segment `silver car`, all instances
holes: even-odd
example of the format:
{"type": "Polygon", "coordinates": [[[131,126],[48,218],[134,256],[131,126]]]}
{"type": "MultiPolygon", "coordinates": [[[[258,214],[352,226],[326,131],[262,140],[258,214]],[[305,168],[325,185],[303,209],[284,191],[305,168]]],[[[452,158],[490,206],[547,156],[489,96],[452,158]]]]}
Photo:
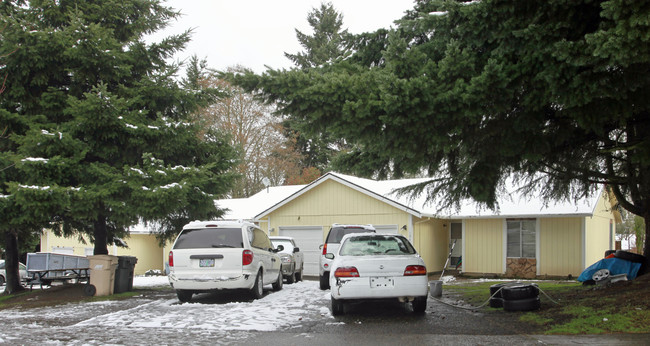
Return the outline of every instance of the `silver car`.
{"type": "Polygon", "coordinates": [[[275,249],[282,245],[284,249],[279,252],[282,262],[282,270],[284,278],[286,279],[288,283],[293,283],[302,280],[303,276],[304,260],[304,254],[302,253],[292,237],[278,236],[269,237],[275,249]]]}
{"type": "MultiPolygon", "coordinates": [[[[4,260],[0,260],[0,286],[4,286],[6,282],[6,275],[5,262],[4,260]]],[[[28,275],[25,264],[21,263],[19,263],[19,271],[20,281],[24,283],[28,280],[28,275]]]]}
{"type": "Polygon", "coordinates": [[[185,226],[177,238],[169,254],[169,282],[176,291],[178,298],[181,302],[189,302],[195,293],[232,289],[247,289],[255,299],[263,297],[263,285],[272,284],[274,290],[282,290],[283,280],[280,256],[276,253],[281,251],[283,247],[274,248],[266,233],[252,223],[227,221],[204,221],[193,222],[185,226]]]}

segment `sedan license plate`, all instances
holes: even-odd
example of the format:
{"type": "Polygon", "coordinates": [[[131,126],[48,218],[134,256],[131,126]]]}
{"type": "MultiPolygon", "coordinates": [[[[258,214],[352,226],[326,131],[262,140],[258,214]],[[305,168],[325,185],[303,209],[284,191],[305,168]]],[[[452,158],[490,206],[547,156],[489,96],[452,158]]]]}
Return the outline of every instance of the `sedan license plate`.
{"type": "Polygon", "coordinates": [[[390,288],[394,287],[394,282],[393,278],[372,277],[370,279],[370,284],[371,288],[390,288]]]}
{"type": "Polygon", "coordinates": [[[199,266],[200,267],[214,267],[215,265],[215,259],[211,258],[209,259],[200,259],[199,266]]]}

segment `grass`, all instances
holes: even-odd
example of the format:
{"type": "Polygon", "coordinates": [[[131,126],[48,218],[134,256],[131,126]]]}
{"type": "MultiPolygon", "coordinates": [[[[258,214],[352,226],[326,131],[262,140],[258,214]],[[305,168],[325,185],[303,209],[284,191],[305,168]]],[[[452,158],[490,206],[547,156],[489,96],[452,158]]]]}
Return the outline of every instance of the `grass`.
{"type": "MultiPolygon", "coordinates": [[[[515,314],[519,321],[529,326],[535,332],[550,334],[592,334],[615,333],[650,333],[650,307],[647,287],[640,283],[633,282],[617,287],[600,288],[591,286],[583,286],[579,283],[570,282],[536,281],[541,290],[540,297],[543,305],[540,310],[528,312],[507,312],[500,308],[492,308],[487,305],[482,309],[488,313],[496,313],[515,314]],[[559,304],[553,303],[546,295],[547,295],[559,304]]],[[[444,292],[453,294],[466,303],[475,306],[479,306],[487,302],[490,296],[489,287],[499,282],[483,282],[479,283],[444,285],[444,292]]]]}

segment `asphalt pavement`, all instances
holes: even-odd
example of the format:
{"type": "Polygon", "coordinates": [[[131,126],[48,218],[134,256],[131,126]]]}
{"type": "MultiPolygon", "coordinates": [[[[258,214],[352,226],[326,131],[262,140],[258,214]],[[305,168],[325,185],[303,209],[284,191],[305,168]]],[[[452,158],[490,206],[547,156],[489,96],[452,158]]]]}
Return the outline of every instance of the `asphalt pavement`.
{"type": "MultiPolygon", "coordinates": [[[[173,345],[183,344],[200,345],[224,344],[228,345],[251,344],[278,345],[413,345],[417,344],[438,345],[503,345],[507,344],[528,345],[646,345],[650,343],[650,334],[625,334],[562,336],[528,335],[510,314],[488,313],[470,309],[461,309],[429,298],[426,314],[413,314],[408,305],[388,303],[370,303],[348,306],[343,316],[333,317],[329,311],[329,302],[326,291],[314,291],[307,299],[304,292],[312,292],[311,282],[284,286],[282,293],[292,297],[298,304],[291,308],[300,311],[282,315],[287,301],[273,299],[279,292],[266,291],[265,299],[253,302],[243,293],[216,294],[196,296],[193,304],[179,304],[172,290],[145,290],[139,296],[119,301],[71,304],[33,309],[0,310],[0,344],[37,345],[47,344],[62,345],[173,345]],[[245,323],[239,328],[217,325],[232,322],[228,317],[252,304],[268,304],[258,311],[278,312],[281,320],[285,315],[287,319],[266,331],[245,323]],[[184,313],[193,321],[191,325],[181,324],[184,313]],[[161,321],[171,316],[172,321],[161,321]],[[195,323],[203,318],[202,324],[195,323]]],[[[313,289],[317,289],[317,283],[313,281],[313,289]]],[[[453,298],[446,298],[453,304],[453,298]]]]}

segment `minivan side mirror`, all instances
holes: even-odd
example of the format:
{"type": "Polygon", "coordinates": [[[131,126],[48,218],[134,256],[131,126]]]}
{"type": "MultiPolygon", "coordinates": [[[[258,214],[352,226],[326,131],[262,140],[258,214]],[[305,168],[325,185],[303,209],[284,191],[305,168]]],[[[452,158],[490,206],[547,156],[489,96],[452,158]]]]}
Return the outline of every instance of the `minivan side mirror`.
{"type": "Polygon", "coordinates": [[[319,249],[322,249],[323,248],[323,244],[322,243],[319,247],[319,249]]]}
{"type": "Polygon", "coordinates": [[[325,258],[332,260],[335,257],[333,253],[327,253],[326,255],[325,253],[325,258]]]}
{"type": "Polygon", "coordinates": [[[294,247],[293,252],[296,253],[300,251],[298,247],[294,247]]]}

